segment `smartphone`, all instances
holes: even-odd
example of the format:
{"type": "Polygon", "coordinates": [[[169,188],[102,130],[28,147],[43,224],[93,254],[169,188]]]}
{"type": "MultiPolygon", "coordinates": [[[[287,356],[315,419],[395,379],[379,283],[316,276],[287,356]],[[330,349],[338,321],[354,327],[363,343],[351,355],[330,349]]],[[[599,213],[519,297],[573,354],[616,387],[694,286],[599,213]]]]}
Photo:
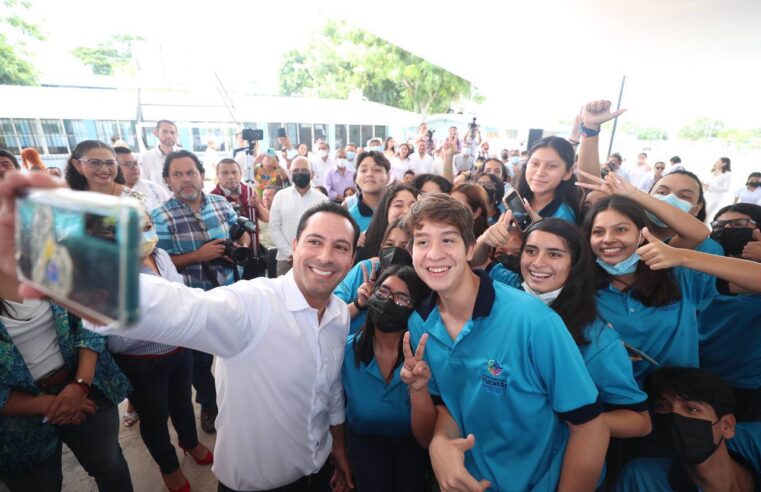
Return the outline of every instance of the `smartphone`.
{"type": "Polygon", "coordinates": [[[519,194],[515,190],[511,190],[505,198],[504,200],[506,205],[511,211],[513,215],[513,219],[521,231],[525,231],[532,223],[532,219],[519,194]]]}
{"type": "Polygon", "coordinates": [[[278,131],[278,138],[285,137],[287,136],[285,128],[279,128],[278,131]]]}
{"type": "Polygon", "coordinates": [[[15,234],[17,269],[19,277],[65,307],[72,307],[100,323],[127,326],[139,319],[139,276],[140,262],[139,251],[142,233],[143,209],[139,202],[132,198],[123,198],[97,193],[58,189],[32,189],[23,196],[16,198],[16,223],[15,234]]]}

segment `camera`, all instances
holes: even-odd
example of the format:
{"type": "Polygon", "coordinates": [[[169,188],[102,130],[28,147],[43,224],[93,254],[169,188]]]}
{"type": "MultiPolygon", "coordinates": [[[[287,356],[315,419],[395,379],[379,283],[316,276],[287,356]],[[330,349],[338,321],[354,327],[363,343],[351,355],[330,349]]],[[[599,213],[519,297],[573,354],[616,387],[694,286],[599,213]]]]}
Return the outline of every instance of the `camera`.
{"type": "Polygon", "coordinates": [[[246,128],[242,130],[242,139],[248,142],[259,141],[264,140],[263,130],[257,130],[250,128],[246,128]]]}
{"type": "Polygon", "coordinates": [[[428,139],[432,139],[433,135],[435,132],[435,130],[429,130],[428,129],[427,134],[428,139]]]}
{"type": "Polygon", "coordinates": [[[227,256],[232,259],[234,263],[242,265],[248,262],[252,256],[252,252],[250,248],[233,244],[240,239],[245,232],[256,233],[256,224],[244,217],[238,217],[235,224],[230,229],[230,237],[226,239],[224,245],[225,247],[223,255],[227,256]]]}
{"type": "Polygon", "coordinates": [[[477,131],[479,125],[476,122],[477,118],[475,117],[473,117],[472,121],[469,126],[472,133],[476,131],[477,131]]]}

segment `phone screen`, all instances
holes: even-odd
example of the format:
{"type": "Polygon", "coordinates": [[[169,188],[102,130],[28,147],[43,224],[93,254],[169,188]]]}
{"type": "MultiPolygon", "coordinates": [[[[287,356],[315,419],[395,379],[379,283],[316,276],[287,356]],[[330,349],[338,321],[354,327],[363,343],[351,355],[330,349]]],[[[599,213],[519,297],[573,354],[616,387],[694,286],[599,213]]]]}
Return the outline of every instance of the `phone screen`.
{"type": "Polygon", "coordinates": [[[517,192],[511,191],[505,199],[508,207],[512,212],[514,221],[523,232],[529,227],[532,222],[531,217],[517,192]]]}
{"type": "Polygon", "coordinates": [[[138,290],[141,208],[130,200],[93,193],[64,190],[36,190],[17,200],[16,234],[17,268],[20,276],[59,303],[74,307],[101,323],[127,325],[136,321],[139,310],[138,290]]]}

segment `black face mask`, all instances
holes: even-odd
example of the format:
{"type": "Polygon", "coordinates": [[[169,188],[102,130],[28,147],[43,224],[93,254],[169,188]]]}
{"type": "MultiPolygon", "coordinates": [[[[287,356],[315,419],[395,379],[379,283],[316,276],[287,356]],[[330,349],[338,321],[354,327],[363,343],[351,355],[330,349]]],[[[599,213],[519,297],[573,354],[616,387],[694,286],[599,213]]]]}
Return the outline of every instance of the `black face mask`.
{"type": "Polygon", "coordinates": [[[509,255],[502,253],[500,253],[493,258],[494,261],[501,264],[506,268],[514,272],[519,273],[520,271],[520,257],[516,255],[509,255]]]}
{"type": "Polygon", "coordinates": [[[704,462],[715,452],[719,445],[714,443],[712,429],[714,424],[709,421],[695,418],[687,417],[677,414],[672,414],[672,437],[676,455],[681,462],[690,465],[696,465],[704,462]]]}
{"type": "Polygon", "coordinates": [[[653,454],[657,456],[674,456],[676,453],[672,438],[673,418],[673,413],[662,414],[658,413],[651,413],[653,427],[651,435],[653,454]]]}
{"type": "Polygon", "coordinates": [[[379,254],[381,270],[391,265],[401,265],[412,266],[412,258],[408,251],[402,248],[392,246],[381,249],[379,254]]]}
{"type": "Polygon", "coordinates": [[[481,185],[487,193],[489,203],[494,204],[496,203],[496,189],[493,185],[491,186],[487,186],[481,185]]]}
{"type": "Polygon", "coordinates": [[[291,177],[294,185],[298,188],[305,188],[309,186],[311,179],[310,173],[293,173],[291,177]]]}
{"type": "Polygon", "coordinates": [[[374,326],[381,331],[387,333],[403,331],[407,329],[407,320],[412,312],[412,308],[399,306],[390,298],[383,300],[372,294],[368,302],[368,312],[367,319],[374,326]]]}
{"type": "Polygon", "coordinates": [[[721,244],[727,256],[739,256],[742,252],[746,244],[752,240],[753,229],[747,228],[725,228],[721,229],[715,230],[711,233],[711,238],[721,244]]]}

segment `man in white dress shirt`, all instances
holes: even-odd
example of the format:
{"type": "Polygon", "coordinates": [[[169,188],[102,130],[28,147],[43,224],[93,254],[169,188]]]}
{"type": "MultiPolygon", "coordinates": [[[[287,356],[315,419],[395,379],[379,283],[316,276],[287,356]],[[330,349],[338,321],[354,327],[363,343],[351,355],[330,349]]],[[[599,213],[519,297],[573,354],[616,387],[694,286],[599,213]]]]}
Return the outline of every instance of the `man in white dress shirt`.
{"type": "Polygon", "coordinates": [[[173,196],[166,189],[155,182],[146,180],[141,178],[141,169],[135,157],[128,147],[114,147],[116,158],[125,180],[125,185],[135,191],[142,193],[146,196],[145,206],[149,212],[157,206],[161,205],[173,196]]]}
{"type": "Polygon", "coordinates": [[[318,151],[317,155],[311,161],[314,174],[313,181],[313,186],[326,186],[326,178],[328,173],[335,165],[335,159],[330,154],[330,147],[326,142],[321,140],[317,145],[318,151]]]}
{"type": "Polygon", "coordinates": [[[434,161],[432,156],[427,153],[427,141],[423,139],[418,139],[416,143],[417,151],[410,156],[410,164],[416,175],[432,173],[434,172],[434,161]]]}
{"type": "MultiPolygon", "coordinates": [[[[260,491],[289,486],[288,490],[321,491],[328,488],[328,457],[332,453],[336,469],[332,481],[341,488],[353,487],[344,440],[344,394],[341,376],[344,348],[349,326],[348,308],[331,293],[352,266],[359,229],[346,210],[328,201],[311,209],[302,216],[293,245],[293,271],[276,279],[260,278],[206,291],[191,288],[149,275],[140,275],[141,322],[126,328],[87,327],[108,334],[121,334],[149,341],[168,343],[213,353],[219,357],[216,366],[219,412],[216,423],[218,431],[212,470],[220,483],[218,491],[260,491]]],[[[7,275],[15,275],[14,213],[7,208],[17,193],[28,187],[56,187],[61,185],[42,173],[29,176],[11,172],[0,184],[0,201],[8,219],[0,224],[0,270],[7,275]]],[[[33,292],[27,287],[23,293],[29,297],[33,292]]]]}
{"type": "Polygon", "coordinates": [[[174,122],[167,120],[159,120],[153,132],[154,136],[159,140],[159,145],[155,148],[145,152],[141,155],[140,162],[144,179],[157,183],[170,192],[163,178],[163,169],[166,156],[172,152],[181,149],[176,146],[178,137],[177,127],[174,122]]]}

